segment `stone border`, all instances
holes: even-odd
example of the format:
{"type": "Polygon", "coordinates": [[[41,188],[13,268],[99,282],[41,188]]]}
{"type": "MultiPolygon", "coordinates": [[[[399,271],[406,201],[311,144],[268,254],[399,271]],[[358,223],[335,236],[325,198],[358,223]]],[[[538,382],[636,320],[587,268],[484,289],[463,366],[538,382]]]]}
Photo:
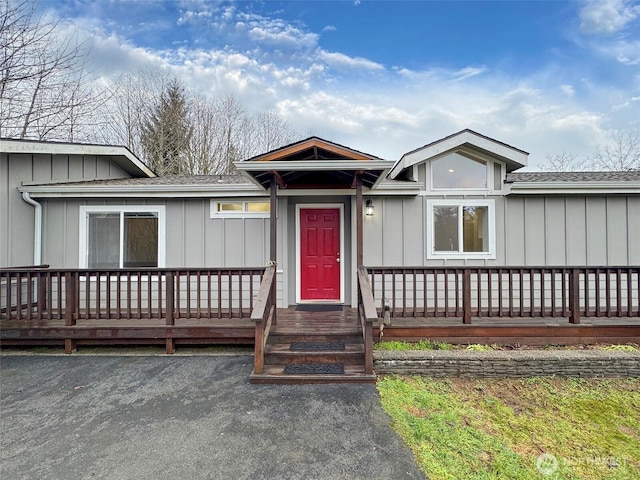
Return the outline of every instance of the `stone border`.
{"type": "Polygon", "coordinates": [[[554,376],[561,377],[640,377],[640,351],[631,352],[604,350],[557,350],[553,351],[539,350],[513,351],[469,351],[465,350],[445,351],[434,350],[430,351],[395,351],[375,350],[374,355],[374,368],[377,375],[389,374],[418,375],[433,377],[515,378],[520,377],[554,376]]]}

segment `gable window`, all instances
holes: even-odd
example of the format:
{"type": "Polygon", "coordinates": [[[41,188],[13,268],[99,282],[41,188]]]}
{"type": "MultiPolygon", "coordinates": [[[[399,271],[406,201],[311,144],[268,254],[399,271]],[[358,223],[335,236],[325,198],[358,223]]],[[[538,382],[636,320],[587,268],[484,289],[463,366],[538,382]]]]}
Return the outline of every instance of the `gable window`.
{"type": "Polygon", "coordinates": [[[427,258],[495,258],[495,237],[494,200],[469,201],[463,200],[433,200],[427,202],[427,227],[430,231],[427,236],[427,258]]]}
{"type": "Polygon", "coordinates": [[[432,177],[432,185],[433,189],[476,189],[483,190],[488,188],[487,175],[487,163],[459,153],[454,153],[435,160],[431,163],[432,177]]]}
{"type": "Polygon", "coordinates": [[[121,206],[107,207],[103,206],[89,207],[80,207],[80,268],[123,268],[160,267],[164,266],[164,206],[121,206]]]}
{"type": "Polygon", "coordinates": [[[270,214],[270,201],[211,201],[211,218],[214,218],[218,216],[231,217],[262,217],[267,218],[270,214]]]}

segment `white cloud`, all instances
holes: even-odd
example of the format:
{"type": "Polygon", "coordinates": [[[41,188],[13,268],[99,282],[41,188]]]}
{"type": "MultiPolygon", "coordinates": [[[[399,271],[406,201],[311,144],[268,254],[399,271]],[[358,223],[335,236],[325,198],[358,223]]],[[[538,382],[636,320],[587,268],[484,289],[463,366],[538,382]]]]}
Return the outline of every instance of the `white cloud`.
{"type": "Polygon", "coordinates": [[[459,70],[453,73],[453,81],[460,81],[472,77],[479,75],[487,71],[487,68],[483,66],[481,67],[473,67],[469,66],[459,70]]]}
{"type": "MultiPolygon", "coordinates": [[[[252,41],[225,47],[196,49],[186,46],[161,50],[138,47],[119,35],[102,30],[98,21],[75,23],[84,36],[93,36],[92,68],[99,74],[114,75],[123,70],[134,70],[149,64],[172,69],[190,89],[205,95],[234,94],[247,108],[257,111],[274,108],[303,135],[311,131],[320,136],[384,158],[397,159],[405,152],[462,129],[469,128],[530,152],[530,165],[534,168],[549,153],[567,151],[582,157],[591,154],[596,144],[605,142],[607,131],[626,128],[636,122],[640,76],[636,76],[635,85],[614,91],[610,85],[564,77],[561,69],[550,65],[529,76],[516,71],[507,77],[493,66],[469,65],[463,68],[429,68],[414,70],[399,66],[388,69],[371,59],[349,56],[340,51],[326,51],[319,46],[319,36],[301,25],[232,10],[219,10],[211,19],[205,15],[187,17],[184,12],[199,11],[191,2],[183,11],[184,20],[217,22],[235,37],[252,41]],[[339,69],[341,76],[332,76],[339,69]]],[[[606,40],[596,48],[615,45],[608,53],[628,65],[638,64],[640,48],[636,40],[626,37],[606,40]]],[[[631,19],[620,28],[629,27],[631,19]]],[[[602,19],[600,32],[606,23],[602,19]]]]}
{"type": "Polygon", "coordinates": [[[580,28],[583,33],[592,34],[611,34],[619,31],[623,29],[640,15],[640,6],[634,5],[629,0],[597,0],[595,1],[590,1],[580,10],[580,28]]]}
{"type": "Polygon", "coordinates": [[[333,52],[328,52],[323,50],[319,50],[317,56],[318,59],[335,68],[362,69],[372,71],[379,71],[384,70],[384,66],[380,64],[364,58],[358,57],[350,57],[341,53],[333,52]]]}

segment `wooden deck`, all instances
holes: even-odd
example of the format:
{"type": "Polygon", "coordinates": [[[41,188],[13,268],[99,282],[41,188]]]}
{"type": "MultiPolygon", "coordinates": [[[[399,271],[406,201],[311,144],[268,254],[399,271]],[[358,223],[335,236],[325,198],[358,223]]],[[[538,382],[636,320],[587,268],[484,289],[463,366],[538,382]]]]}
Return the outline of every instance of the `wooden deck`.
{"type": "Polygon", "coordinates": [[[414,341],[427,338],[447,343],[462,344],[484,344],[565,345],[607,343],[640,343],[640,318],[594,318],[582,319],[578,325],[564,318],[541,318],[537,317],[511,318],[474,318],[471,324],[464,324],[460,318],[411,318],[393,317],[391,326],[384,327],[381,337],[379,328],[374,328],[374,341],[383,340],[414,341]]]}
{"type": "MultiPolygon", "coordinates": [[[[66,338],[73,340],[78,347],[85,345],[152,344],[165,344],[167,338],[175,339],[175,345],[222,344],[254,344],[254,324],[247,318],[175,318],[175,325],[167,326],[163,319],[147,319],[79,319],[73,326],[66,326],[63,319],[20,320],[0,318],[0,342],[1,346],[57,345],[64,346],[66,338]]],[[[391,326],[385,327],[381,338],[378,326],[374,325],[374,341],[395,340],[414,341],[425,338],[452,343],[517,343],[534,345],[596,343],[640,343],[640,319],[636,317],[628,318],[583,318],[580,324],[573,324],[564,318],[474,318],[471,324],[463,324],[461,318],[409,318],[393,317],[391,326]]],[[[338,335],[362,335],[358,329],[356,309],[346,308],[339,312],[300,312],[291,307],[278,310],[276,325],[272,327],[270,336],[286,335],[295,340],[311,335],[318,340],[329,340],[338,335]]]]}

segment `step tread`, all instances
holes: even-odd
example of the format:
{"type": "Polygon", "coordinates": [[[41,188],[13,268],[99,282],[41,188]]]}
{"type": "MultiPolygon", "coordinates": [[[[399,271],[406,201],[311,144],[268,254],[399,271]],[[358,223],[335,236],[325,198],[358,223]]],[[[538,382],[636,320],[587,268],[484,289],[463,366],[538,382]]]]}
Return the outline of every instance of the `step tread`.
{"type": "Polygon", "coordinates": [[[343,374],[284,374],[284,365],[264,365],[263,373],[259,374],[251,373],[250,380],[251,383],[275,383],[273,384],[283,383],[376,383],[376,374],[365,374],[363,365],[344,365],[345,373],[343,374]]]}
{"type": "Polygon", "coordinates": [[[281,343],[270,343],[266,345],[265,353],[270,353],[290,355],[295,355],[302,354],[306,355],[325,354],[345,354],[364,353],[364,345],[362,344],[345,342],[345,350],[327,350],[319,349],[297,350],[290,350],[291,343],[287,342],[283,342],[281,343]]]}

